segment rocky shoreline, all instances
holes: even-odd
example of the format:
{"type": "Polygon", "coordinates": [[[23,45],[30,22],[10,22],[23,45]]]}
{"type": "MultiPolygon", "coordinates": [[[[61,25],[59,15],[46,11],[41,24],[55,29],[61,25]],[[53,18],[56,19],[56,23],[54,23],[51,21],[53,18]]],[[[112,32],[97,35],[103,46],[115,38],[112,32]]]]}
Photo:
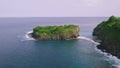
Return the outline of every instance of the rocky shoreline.
{"type": "Polygon", "coordinates": [[[79,26],[75,25],[66,25],[62,26],[38,26],[34,28],[32,33],[29,34],[31,37],[37,40],[66,40],[78,38],[79,34],[79,28],[80,30],[79,26]]]}
{"type": "Polygon", "coordinates": [[[109,21],[104,21],[98,25],[97,26],[94,30],[93,32],[93,36],[97,36],[97,38],[101,40],[101,44],[96,47],[99,49],[100,49],[105,52],[112,54],[112,55],[117,57],[120,58],[120,51],[119,53],[120,49],[120,18],[117,18],[113,16],[112,16],[107,20],[109,21]]]}

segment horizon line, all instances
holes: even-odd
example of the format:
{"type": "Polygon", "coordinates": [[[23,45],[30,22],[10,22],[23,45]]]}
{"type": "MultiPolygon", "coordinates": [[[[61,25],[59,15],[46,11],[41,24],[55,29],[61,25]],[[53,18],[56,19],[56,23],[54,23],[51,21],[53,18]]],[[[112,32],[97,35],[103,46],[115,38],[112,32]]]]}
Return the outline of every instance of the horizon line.
{"type": "MultiPolygon", "coordinates": [[[[54,16],[48,17],[49,16],[44,17],[46,16],[41,17],[43,16],[37,17],[38,16],[34,17],[35,16],[31,17],[33,16],[29,17],[25,16],[27,17],[0,17],[1,18],[41,18],[39,17],[46,18],[62,18],[67,17],[71,18],[72,17],[77,17],[75,18],[80,17],[111,17],[109,16],[54,16]]],[[[118,17],[117,15],[116,17],[118,17]]]]}

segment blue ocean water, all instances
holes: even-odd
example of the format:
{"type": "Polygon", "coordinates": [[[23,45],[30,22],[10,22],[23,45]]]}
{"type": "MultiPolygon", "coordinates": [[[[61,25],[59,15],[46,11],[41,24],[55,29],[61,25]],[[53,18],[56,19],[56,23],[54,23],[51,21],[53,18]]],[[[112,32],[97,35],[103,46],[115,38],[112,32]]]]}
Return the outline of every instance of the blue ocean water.
{"type": "Polygon", "coordinates": [[[96,44],[88,40],[79,38],[80,39],[70,40],[44,41],[30,40],[27,38],[26,37],[26,33],[30,31],[35,27],[39,25],[39,26],[56,25],[75,24],[80,26],[80,34],[81,38],[82,36],[87,38],[92,39],[92,32],[94,27],[101,22],[108,19],[107,17],[46,17],[34,18],[30,17],[32,18],[0,18],[0,68],[117,68],[114,66],[117,66],[116,60],[112,59],[111,59],[100,52],[96,49],[96,44]]]}

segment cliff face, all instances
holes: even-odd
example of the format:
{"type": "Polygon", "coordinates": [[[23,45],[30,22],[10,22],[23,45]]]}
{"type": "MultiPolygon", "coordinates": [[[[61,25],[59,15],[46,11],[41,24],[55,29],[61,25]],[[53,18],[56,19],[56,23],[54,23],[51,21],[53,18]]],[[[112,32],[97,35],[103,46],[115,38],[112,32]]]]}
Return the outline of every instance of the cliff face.
{"type": "Polygon", "coordinates": [[[119,59],[120,57],[120,51],[119,53],[120,49],[120,18],[117,18],[113,16],[111,16],[108,21],[105,21],[101,23],[95,28],[93,32],[93,36],[97,36],[99,40],[100,39],[102,41],[100,45],[98,47],[99,49],[106,50],[106,52],[111,53],[113,55],[118,57],[119,59]]]}
{"type": "Polygon", "coordinates": [[[68,39],[77,38],[79,35],[79,27],[75,25],[65,25],[63,26],[39,26],[33,29],[32,37],[39,40],[64,40],[68,39]]]}

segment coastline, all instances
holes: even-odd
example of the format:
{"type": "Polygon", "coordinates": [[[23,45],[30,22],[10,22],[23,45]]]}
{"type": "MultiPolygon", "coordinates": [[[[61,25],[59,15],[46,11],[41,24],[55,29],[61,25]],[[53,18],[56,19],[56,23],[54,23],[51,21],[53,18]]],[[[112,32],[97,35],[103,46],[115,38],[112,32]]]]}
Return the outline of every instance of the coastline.
{"type": "MultiPolygon", "coordinates": [[[[100,44],[96,45],[95,46],[95,50],[100,53],[104,55],[106,58],[107,56],[106,60],[109,61],[113,61],[113,63],[111,63],[113,67],[114,66],[116,68],[120,68],[120,59],[116,56],[115,56],[103,49],[98,48],[98,46],[100,46],[101,42],[102,41],[95,38],[94,41],[98,41],[100,44]],[[116,64],[113,64],[114,63],[116,64]]],[[[94,35],[93,37],[95,37],[94,35]]]]}
{"type": "MultiPolygon", "coordinates": [[[[112,62],[116,64],[111,65],[117,68],[120,68],[120,59],[118,58],[116,57],[118,56],[113,56],[113,55],[107,52],[100,50],[102,49],[100,49],[96,47],[100,45],[95,45],[95,50],[107,57],[107,61],[114,61],[112,62]]],[[[111,62],[111,64],[112,64],[112,63],[111,62]]]]}
{"type": "MultiPolygon", "coordinates": [[[[28,31],[25,36],[26,39],[29,40],[37,40],[35,39],[31,36],[31,33],[33,33],[33,31],[28,31]]],[[[79,37],[77,38],[65,39],[67,40],[78,39],[79,39],[79,37]]]]}
{"type": "Polygon", "coordinates": [[[113,56],[113,55],[98,48],[97,46],[99,46],[101,41],[100,40],[96,40],[82,36],[79,36],[78,39],[83,39],[91,42],[95,44],[95,46],[94,46],[96,51],[105,56],[106,57],[105,60],[109,61],[112,65],[112,66],[116,68],[120,68],[120,60],[117,56],[113,56]],[[112,61],[112,62],[111,63],[111,61],[112,61]],[[114,63],[114,64],[113,65],[113,63],[114,63]]]}

